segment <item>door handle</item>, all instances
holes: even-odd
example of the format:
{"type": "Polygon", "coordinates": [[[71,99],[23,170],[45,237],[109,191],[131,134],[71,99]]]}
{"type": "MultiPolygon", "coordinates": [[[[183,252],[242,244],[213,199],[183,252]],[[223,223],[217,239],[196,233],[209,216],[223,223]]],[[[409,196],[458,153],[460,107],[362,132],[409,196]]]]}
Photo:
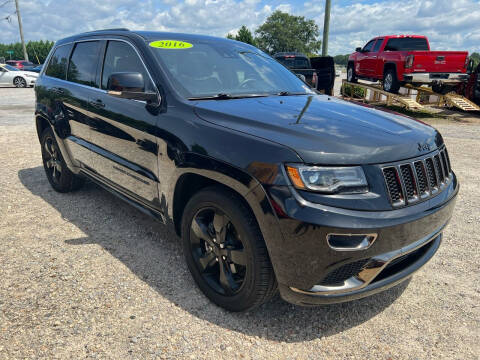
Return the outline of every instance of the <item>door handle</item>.
{"type": "Polygon", "coordinates": [[[104,108],[105,106],[105,105],[102,100],[98,99],[97,100],[93,100],[89,102],[91,106],[92,106],[96,108],[104,108]]]}

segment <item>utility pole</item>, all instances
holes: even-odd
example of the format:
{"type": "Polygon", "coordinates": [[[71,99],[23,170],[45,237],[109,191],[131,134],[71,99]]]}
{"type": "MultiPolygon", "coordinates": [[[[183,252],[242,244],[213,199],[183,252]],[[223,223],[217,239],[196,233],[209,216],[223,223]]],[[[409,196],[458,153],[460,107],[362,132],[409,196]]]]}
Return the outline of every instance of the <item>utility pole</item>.
{"type": "Polygon", "coordinates": [[[24,60],[29,61],[29,60],[24,39],[22,22],[20,13],[18,0],[15,0],[16,10],[17,16],[18,18],[19,30],[22,44],[24,56],[24,60]]]}
{"type": "Polygon", "coordinates": [[[328,46],[329,26],[330,18],[331,0],[326,0],[325,8],[324,23],[323,33],[322,50],[322,56],[327,56],[328,52],[328,46]]]}

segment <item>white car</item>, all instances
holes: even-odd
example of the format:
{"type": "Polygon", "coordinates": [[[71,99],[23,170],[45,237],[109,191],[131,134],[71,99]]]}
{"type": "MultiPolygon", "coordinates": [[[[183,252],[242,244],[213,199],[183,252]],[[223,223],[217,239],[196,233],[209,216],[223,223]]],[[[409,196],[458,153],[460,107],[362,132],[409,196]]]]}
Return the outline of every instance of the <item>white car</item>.
{"type": "Polygon", "coordinates": [[[34,86],[34,85],[39,74],[34,72],[27,71],[23,71],[16,68],[7,64],[0,64],[0,84],[5,85],[5,84],[12,85],[17,87],[21,87],[34,86]]]}

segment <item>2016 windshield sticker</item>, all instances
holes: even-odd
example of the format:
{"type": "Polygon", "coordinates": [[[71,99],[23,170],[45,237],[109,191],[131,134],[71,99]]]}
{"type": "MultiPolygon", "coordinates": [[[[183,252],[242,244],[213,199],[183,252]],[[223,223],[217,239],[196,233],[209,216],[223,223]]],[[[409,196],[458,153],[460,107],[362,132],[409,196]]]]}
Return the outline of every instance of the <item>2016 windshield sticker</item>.
{"type": "Polygon", "coordinates": [[[190,43],[176,40],[161,40],[157,41],[149,42],[149,46],[156,48],[167,49],[185,49],[193,47],[194,46],[190,43]]]}

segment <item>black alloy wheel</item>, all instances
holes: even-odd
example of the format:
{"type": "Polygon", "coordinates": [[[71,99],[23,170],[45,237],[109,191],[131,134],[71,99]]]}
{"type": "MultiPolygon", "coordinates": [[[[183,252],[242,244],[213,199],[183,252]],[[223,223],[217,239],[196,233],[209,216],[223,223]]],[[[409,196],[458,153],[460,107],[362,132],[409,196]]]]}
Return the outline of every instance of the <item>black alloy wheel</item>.
{"type": "Polygon", "coordinates": [[[48,180],[54,190],[63,193],[77,190],[83,185],[84,179],[70,171],[65,162],[52,130],[49,126],[43,132],[40,140],[43,165],[48,180]]]}
{"type": "Polygon", "coordinates": [[[43,159],[45,166],[45,170],[49,179],[51,179],[55,184],[59,185],[62,173],[62,164],[59,157],[60,153],[58,147],[54,141],[53,136],[48,136],[45,140],[43,147],[43,159]]]}
{"type": "Polygon", "coordinates": [[[243,244],[236,230],[229,217],[222,212],[219,208],[214,207],[210,207],[199,210],[191,223],[190,234],[191,251],[195,262],[203,278],[214,290],[220,294],[229,296],[238,293],[243,285],[247,268],[247,262],[246,255],[243,244]]]}
{"type": "Polygon", "coordinates": [[[216,186],[201,190],[192,196],[186,205],[182,217],[181,232],[185,258],[190,271],[200,290],[214,303],[230,311],[245,311],[256,307],[267,301],[277,293],[277,282],[264,240],[255,217],[242,198],[237,194],[223,187],[216,186]]]}

